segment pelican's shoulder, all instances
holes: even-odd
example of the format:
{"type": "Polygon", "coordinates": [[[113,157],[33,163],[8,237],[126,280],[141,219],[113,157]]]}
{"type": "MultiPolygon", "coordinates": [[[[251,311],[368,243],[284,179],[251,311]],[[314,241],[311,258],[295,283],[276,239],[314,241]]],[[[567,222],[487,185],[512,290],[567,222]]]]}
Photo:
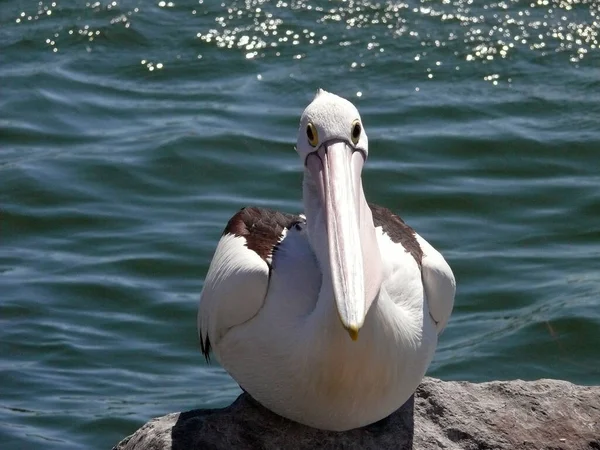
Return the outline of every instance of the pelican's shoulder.
{"type": "Polygon", "coordinates": [[[221,239],[230,236],[242,238],[245,242],[246,247],[257,255],[270,266],[273,254],[277,249],[282,240],[289,229],[305,223],[305,217],[302,215],[297,215],[285,213],[265,208],[253,207],[245,207],[236,213],[228,222],[223,232],[221,239]]]}
{"type": "Polygon", "coordinates": [[[405,252],[410,253],[417,263],[421,271],[423,287],[425,292],[431,316],[435,322],[438,333],[444,330],[453,308],[456,289],[455,277],[449,265],[441,253],[403,221],[400,217],[384,207],[369,203],[372,213],[375,227],[381,227],[382,231],[393,243],[402,245],[405,252]]]}
{"type": "Polygon", "coordinates": [[[306,221],[303,216],[283,213],[269,209],[254,207],[246,207],[237,212],[227,223],[219,241],[208,270],[201,295],[198,316],[198,329],[202,353],[208,358],[212,347],[218,356],[218,344],[223,335],[232,328],[253,318],[262,308],[268,289],[272,268],[273,256],[277,251],[291,228],[299,227],[306,221]]]}
{"type": "Polygon", "coordinates": [[[373,217],[375,227],[381,227],[382,231],[393,243],[402,245],[405,251],[411,254],[420,268],[422,266],[423,252],[415,231],[403,221],[404,220],[387,208],[373,204],[369,204],[373,217]]]}

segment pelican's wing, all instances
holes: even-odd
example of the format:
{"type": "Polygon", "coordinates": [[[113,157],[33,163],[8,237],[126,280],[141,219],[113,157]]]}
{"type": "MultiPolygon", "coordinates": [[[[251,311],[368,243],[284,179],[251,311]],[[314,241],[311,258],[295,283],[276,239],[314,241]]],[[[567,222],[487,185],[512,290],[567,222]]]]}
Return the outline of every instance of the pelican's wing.
{"type": "MultiPolygon", "coordinates": [[[[410,254],[421,270],[421,280],[427,300],[431,317],[435,321],[438,334],[442,332],[447,323],[453,308],[456,287],[453,273],[443,256],[437,251],[424,239],[420,236],[398,216],[393,213],[388,209],[377,205],[370,204],[375,226],[380,227],[393,243],[402,245],[406,254],[410,254]]],[[[407,278],[403,278],[403,282],[407,283],[407,278]]]]}
{"type": "Polygon", "coordinates": [[[431,316],[436,323],[436,327],[439,335],[443,331],[448,321],[453,308],[456,288],[456,283],[452,270],[441,254],[436,250],[422,237],[415,233],[415,236],[423,252],[422,263],[422,278],[431,316]]]}
{"type": "Polygon", "coordinates": [[[257,314],[263,305],[268,289],[273,254],[288,229],[303,220],[300,216],[295,216],[261,208],[244,208],[230,219],[218,244],[207,274],[201,295],[198,316],[198,330],[202,351],[208,361],[211,346],[216,346],[221,338],[228,330],[249,320],[257,314]]]}

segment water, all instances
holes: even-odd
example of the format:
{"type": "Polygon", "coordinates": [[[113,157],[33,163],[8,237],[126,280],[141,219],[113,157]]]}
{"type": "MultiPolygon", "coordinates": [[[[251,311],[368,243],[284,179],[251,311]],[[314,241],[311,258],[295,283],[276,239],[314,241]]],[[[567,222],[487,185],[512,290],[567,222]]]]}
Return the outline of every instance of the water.
{"type": "Polygon", "coordinates": [[[215,244],[228,218],[240,207],[249,204],[300,211],[300,167],[293,148],[299,115],[319,86],[347,97],[360,108],[370,139],[370,157],[363,176],[369,200],[392,208],[446,255],[459,285],[455,310],[429,372],[432,376],[470,381],[551,377],[586,384],[600,384],[600,262],[600,80],[600,5],[592,0],[482,1],[240,1],[108,2],[12,0],[0,4],[0,435],[3,449],[59,449],[108,448],[153,416],[191,408],[225,406],[240,393],[236,385],[218,366],[207,366],[200,355],[195,328],[197,301],[215,244]]]}

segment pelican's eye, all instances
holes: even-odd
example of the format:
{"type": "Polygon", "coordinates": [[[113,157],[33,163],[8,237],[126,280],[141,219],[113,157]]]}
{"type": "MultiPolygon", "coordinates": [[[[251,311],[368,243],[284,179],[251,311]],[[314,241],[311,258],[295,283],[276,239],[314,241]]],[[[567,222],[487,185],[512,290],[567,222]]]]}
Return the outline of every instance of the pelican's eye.
{"type": "Polygon", "coordinates": [[[313,147],[316,147],[318,143],[318,135],[316,127],[311,123],[308,123],[306,130],[308,140],[309,144],[313,147]]]}
{"type": "Polygon", "coordinates": [[[351,138],[352,142],[356,145],[359,141],[362,129],[359,120],[357,119],[352,123],[351,134],[351,138]]]}

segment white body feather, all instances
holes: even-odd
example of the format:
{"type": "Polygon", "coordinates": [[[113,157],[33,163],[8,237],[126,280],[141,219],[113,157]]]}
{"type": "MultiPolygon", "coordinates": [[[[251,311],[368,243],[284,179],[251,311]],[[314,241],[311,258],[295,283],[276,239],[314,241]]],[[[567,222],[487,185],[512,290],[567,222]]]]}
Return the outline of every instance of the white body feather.
{"type": "Polygon", "coordinates": [[[453,274],[443,257],[421,237],[416,236],[424,252],[421,270],[413,256],[391,240],[379,226],[377,235],[384,266],[384,281],[379,295],[370,308],[358,341],[352,341],[340,325],[335,312],[332,289],[322,282],[323,276],[304,230],[289,229],[273,257],[271,276],[266,262],[244,245],[245,238],[225,235],[221,238],[206,279],[200,302],[199,329],[209,338],[218,360],[240,385],[267,408],[293,420],[322,429],[345,430],[366,425],[385,417],[401,406],[412,394],[427,370],[435,351],[438,333],[445,326],[453,306],[455,286],[453,274]]]}

